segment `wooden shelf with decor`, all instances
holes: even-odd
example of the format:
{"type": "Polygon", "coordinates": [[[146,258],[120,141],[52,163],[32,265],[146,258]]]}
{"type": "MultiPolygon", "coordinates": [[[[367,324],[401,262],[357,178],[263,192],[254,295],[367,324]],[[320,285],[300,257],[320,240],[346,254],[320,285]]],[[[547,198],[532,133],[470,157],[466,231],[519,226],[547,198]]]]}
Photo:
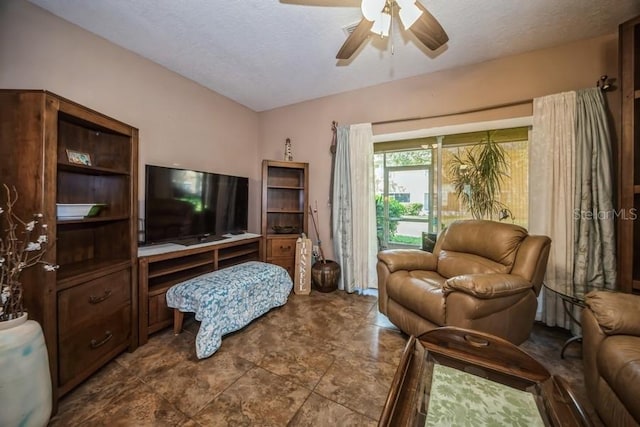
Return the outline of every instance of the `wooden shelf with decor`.
{"type": "Polygon", "coordinates": [[[0,168],[3,172],[2,181],[17,188],[19,196],[15,211],[21,218],[36,212],[44,214],[44,221],[49,224],[49,239],[53,243],[45,255],[46,262],[60,265],[57,272],[45,272],[40,269],[31,269],[23,274],[24,304],[31,318],[39,322],[43,329],[49,357],[55,414],[58,398],[68,392],[124,350],[134,350],[137,345],[137,308],[136,266],[138,130],[128,125],[49,92],[34,90],[0,90],[0,168]],[[77,217],[57,219],[57,204],[102,204],[102,209],[93,217],[77,217]]]}
{"type": "Polygon", "coordinates": [[[302,232],[308,235],[308,219],[307,210],[309,205],[308,198],[308,163],[281,161],[263,160],[262,167],[262,220],[261,225],[265,248],[263,260],[281,266],[286,269],[293,278],[295,267],[295,253],[296,241],[302,232]]]}
{"type": "Polygon", "coordinates": [[[173,311],[167,306],[165,294],[170,287],[176,284],[203,274],[244,262],[261,260],[261,235],[246,233],[242,235],[235,235],[224,240],[188,246],[176,244],[164,244],[142,247],[138,250],[139,320],[138,328],[139,346],[147,343],[149,335],[173,324],[173,311]]]}
{"type": "Polygon", "coordinates": [[[621,78],[620,85],[622,101],[621,135],[618,150],[618,207],[617,229],[618,243],[618,281],[620,289],[625,292],[640,293],[640,218],[636,217],[640,214],[640,15],[620,25],[619,30],[619,51],[621,78]]]}

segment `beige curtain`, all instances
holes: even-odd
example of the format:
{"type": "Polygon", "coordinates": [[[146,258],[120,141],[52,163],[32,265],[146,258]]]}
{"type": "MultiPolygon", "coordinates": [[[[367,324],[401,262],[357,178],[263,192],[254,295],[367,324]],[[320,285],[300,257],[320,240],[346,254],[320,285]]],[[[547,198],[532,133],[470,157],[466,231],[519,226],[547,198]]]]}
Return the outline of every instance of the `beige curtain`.
{"type": "MultiPolygon", "coordinates": [[[[552,242],[545,279],[547,285],[561,292],[571,293],[573,288],[574,238],[575,146],[576,92],[567,92],[534,99],[533,107],[533,124],[530,148],[529,231],[533,234],[540,234],[550,236],[552,242]]],[[[569,327],[569,320],[565,314],[561,301],[554,293],[542,291],[540,299],[538,319],[551,326],[569,327]]]]}
{"type": "Polygon", "coordinates": [[[349,141],[351,173],[352,180],[353,232],[353,241],[354,249],[353,254],[355,287],[362,289],[373,288],[377,287],[376,261],[377,249],[374,186],[373,149],[373,140],[372,127],[371,123],[352,125],[350,128],[349,141]]]}
{"type": "Polygon", "coordinates": [[[333,209],[333,224],[334,252],[342,270],[339,288],[349,292],[353,292],[377,286],[377,278],[375,269],[377,248],[375,211],[372,126],[368,123],[352,125],[348,128],[340,126],[337,133],[337,141],[336,164],[334,172],[333,209]]]}

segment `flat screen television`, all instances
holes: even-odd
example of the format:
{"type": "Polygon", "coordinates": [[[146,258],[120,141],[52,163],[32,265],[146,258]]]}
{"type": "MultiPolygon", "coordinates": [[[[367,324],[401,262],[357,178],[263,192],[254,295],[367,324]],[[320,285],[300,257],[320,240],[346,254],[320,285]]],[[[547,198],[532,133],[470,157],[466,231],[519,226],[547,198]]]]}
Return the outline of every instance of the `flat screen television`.
{"type": "Polygon", "coordinates": [[[247,230],[248,218],[248,178],[197,171],[150,165],[146,165],[145,208],[145,244],[152,244],[162,242],[172,242],[189,244],[222,239],[224,234],[239,234],[247,230]]]}

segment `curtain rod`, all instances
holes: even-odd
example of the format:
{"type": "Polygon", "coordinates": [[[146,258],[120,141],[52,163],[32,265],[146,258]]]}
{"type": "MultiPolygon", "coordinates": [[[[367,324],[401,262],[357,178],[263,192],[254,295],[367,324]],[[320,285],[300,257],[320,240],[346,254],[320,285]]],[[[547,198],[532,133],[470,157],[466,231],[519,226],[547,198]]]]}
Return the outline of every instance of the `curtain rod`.
{"type": "MultiPolygon", "coordinates": [[[[497,104],[465,110],[428,116],[421,116],[372,122],[372,125],[380,125],[405,122],[445,117],[456,115],[468,114],[490,110],[522,105],[533,102],[532,98],[526,99],[507,103],[497,104]]],[[[610,79],[607,75],[602,75],[595,86],[605,92],[616,89],[612,84],[614,80],[610,79]]]]}
{"type": "Polygon", "coordinates": [[[509,107],[527,104],[533,102],[532,98],[528,99],[516,101],[507,103],[497,104],[471,109],[428,116],[422,116],[397,119],[373,122],[372,125],[380,125],[413,121],[437,118],[474,113],[489,110],[509,107]]]}

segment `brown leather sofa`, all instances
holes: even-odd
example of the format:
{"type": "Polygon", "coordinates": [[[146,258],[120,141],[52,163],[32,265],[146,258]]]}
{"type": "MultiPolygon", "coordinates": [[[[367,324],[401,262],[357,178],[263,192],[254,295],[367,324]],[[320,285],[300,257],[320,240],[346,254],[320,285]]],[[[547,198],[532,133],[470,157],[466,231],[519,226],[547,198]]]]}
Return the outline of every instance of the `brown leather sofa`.
{"type": "Polygon", "coordinates": [[[606,426],[640,426],[640,296],[622,293],[596,291],[586,295],[585,301],[587,307],[582,312],[583,358],[586,390],[599,416],[606,426]]]}
{"type": "Polygon", "coordinates": [[[537,305],[537,301],[546,267],[551,241],[547,236],[530,236],[525,229],[516,225],[484,220],[455,221],[438,237],[433,253],[410,249],[385,250],[379,253],[377,267],[379,295],[379,309],[393,323],[407,334],[418,336],[434,328],[442,326],[454,326],[486,332],[506,339],[517,345],[528,338],[533,324],[537,305]]]}

